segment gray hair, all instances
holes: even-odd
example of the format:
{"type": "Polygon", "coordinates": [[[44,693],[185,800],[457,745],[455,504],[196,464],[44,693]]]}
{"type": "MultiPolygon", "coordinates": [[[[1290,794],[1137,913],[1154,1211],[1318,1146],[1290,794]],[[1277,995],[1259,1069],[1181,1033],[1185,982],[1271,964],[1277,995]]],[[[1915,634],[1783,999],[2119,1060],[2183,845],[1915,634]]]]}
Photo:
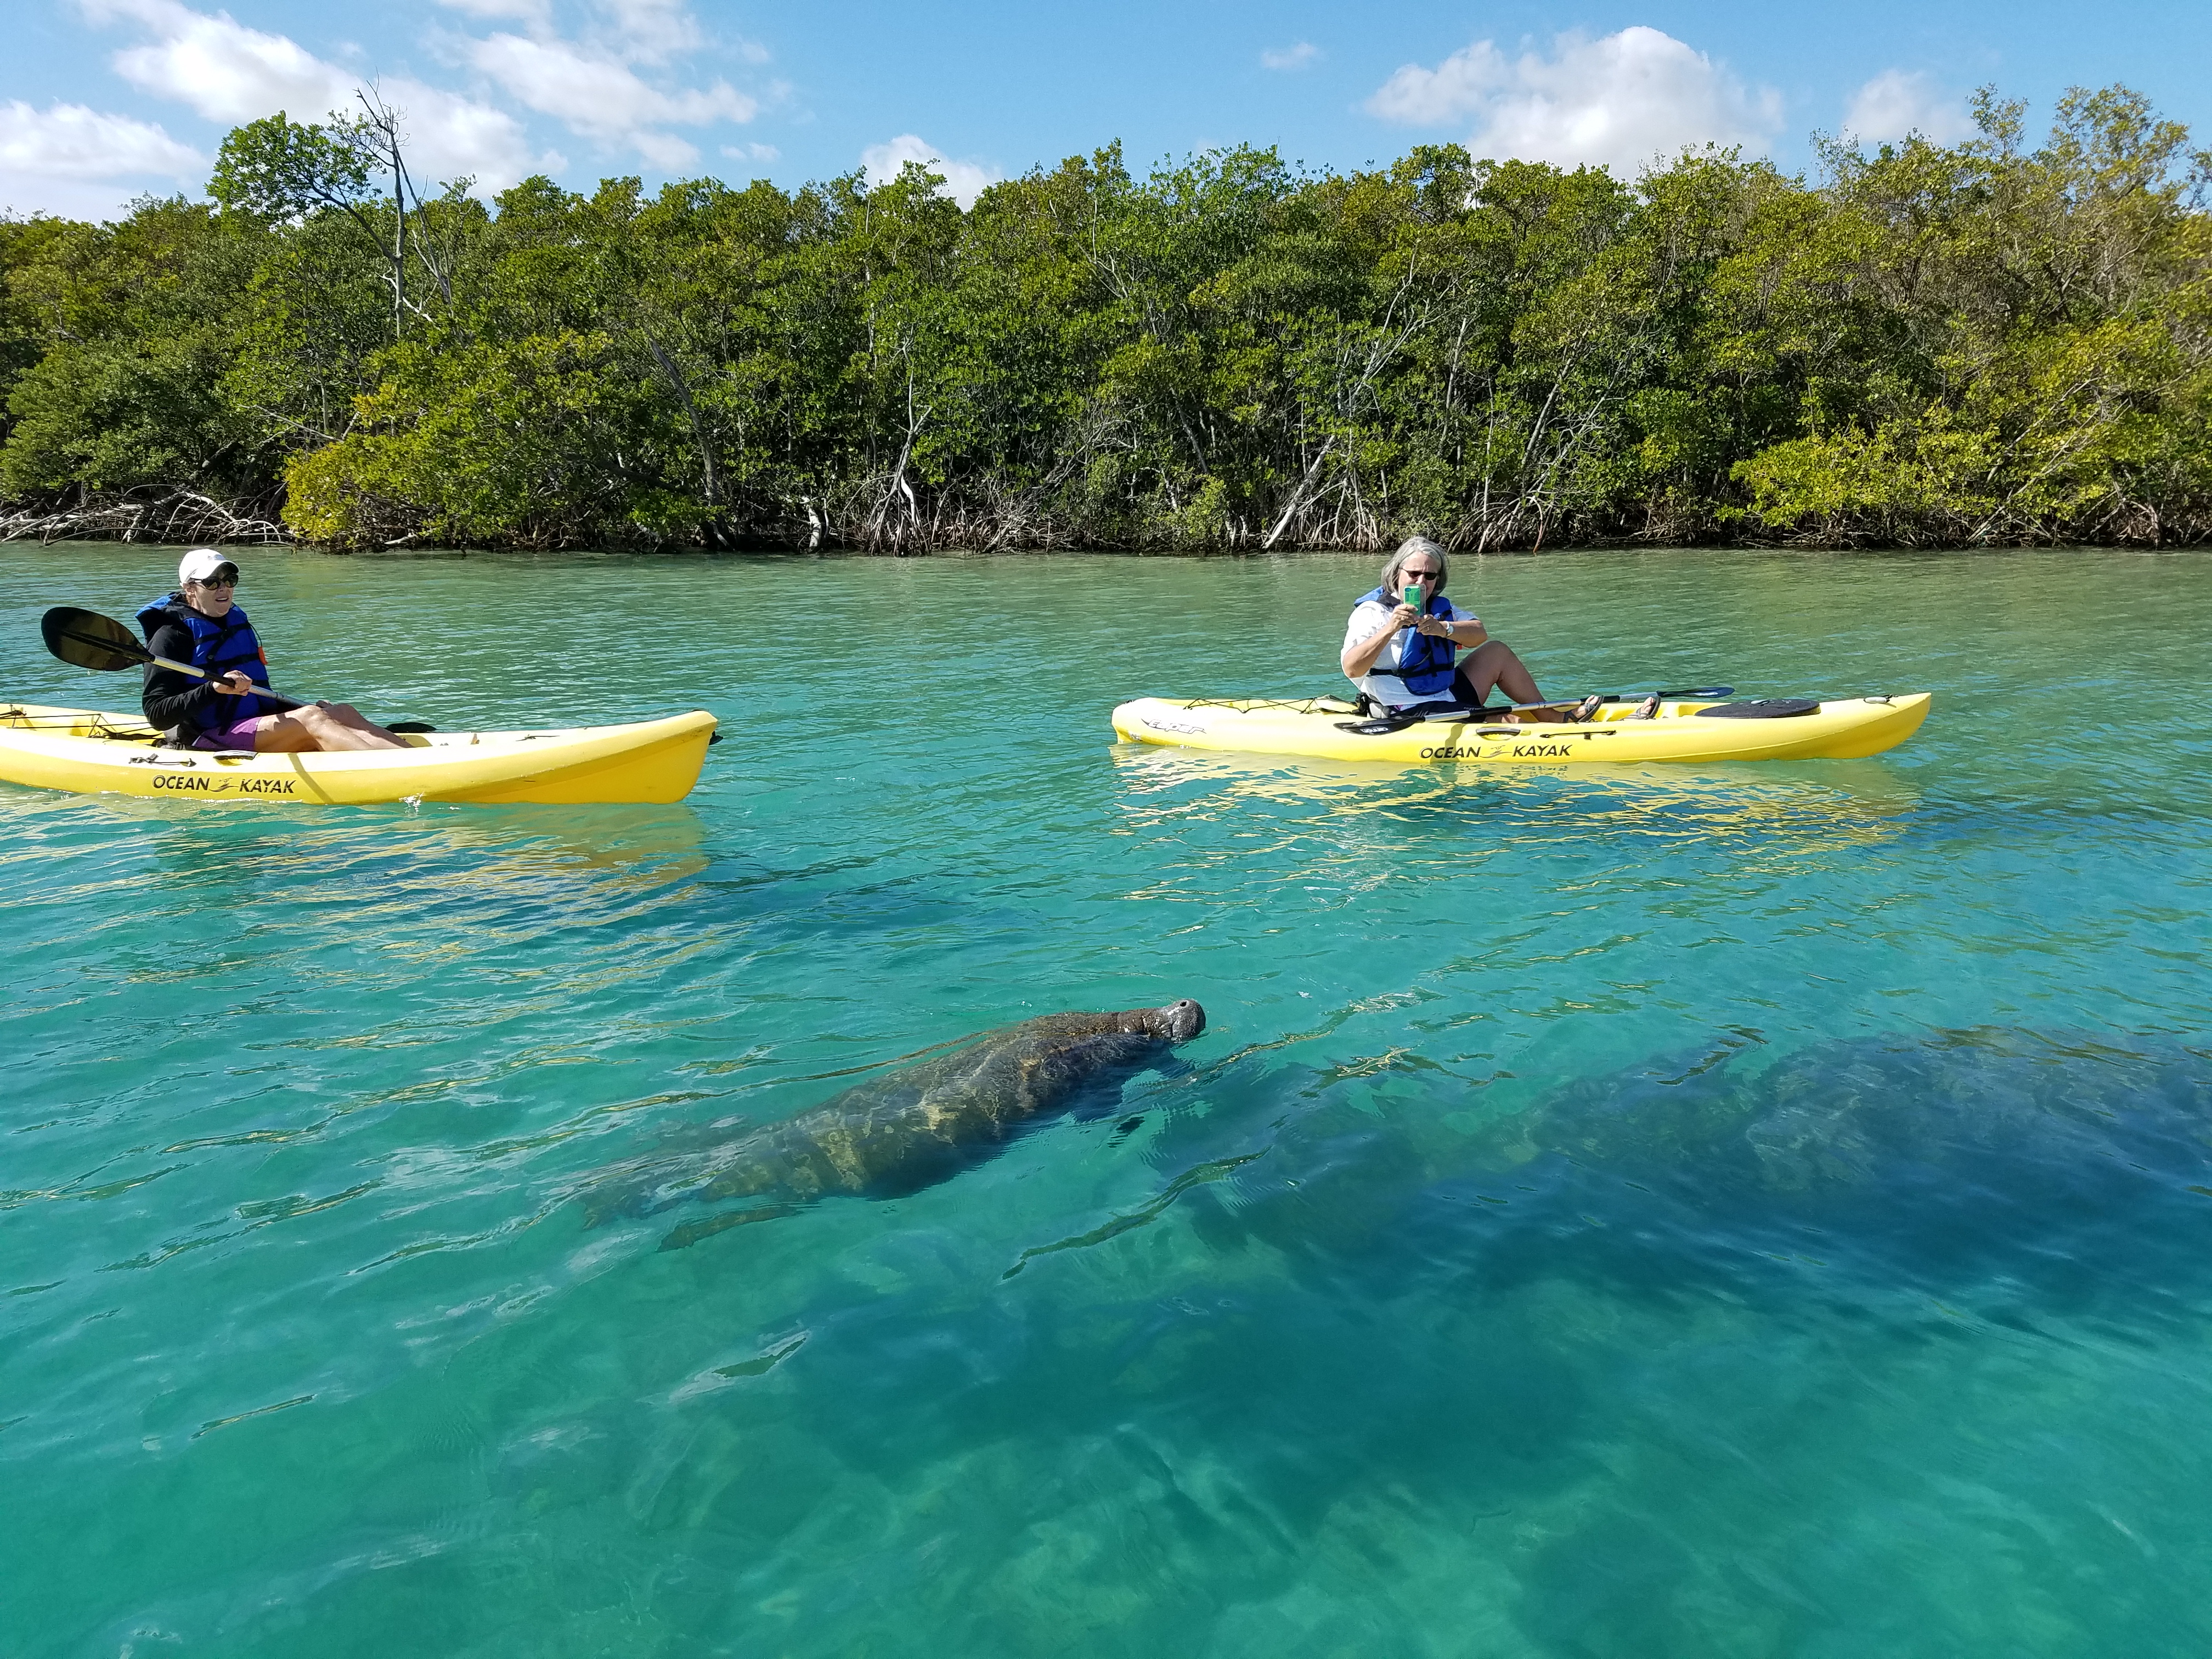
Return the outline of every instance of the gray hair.
{"type": "Polygon", "coordinates": [[[1394,597],[1397,595],[1401,585],[1399,580],[1401,568],[1407,558],[1417,553],[1425,552],[1433,555],[1438,562],[1439,575],[1433,593],[1443,594],[1449,579],[1449,557],[1443,547],[1429,538],[1415,535],[1408,538],[1397,548],[1383,568],[1379,586],[1385,593],[1394,597]]]}

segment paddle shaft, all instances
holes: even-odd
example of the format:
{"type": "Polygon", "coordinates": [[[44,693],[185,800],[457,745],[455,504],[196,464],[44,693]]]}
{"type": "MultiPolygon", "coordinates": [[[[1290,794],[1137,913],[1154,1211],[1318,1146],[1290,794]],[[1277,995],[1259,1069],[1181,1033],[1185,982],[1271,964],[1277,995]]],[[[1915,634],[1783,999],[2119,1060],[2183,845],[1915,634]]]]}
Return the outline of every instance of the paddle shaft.
{"type": "MultiPolygon", "coordinates": [[[[161,657],[149,653],[145,653],[143,660],[145,665],[160,667],[212,681],[223,678],[196,666],[161,657]]],[[[252,694],[296,708],[307,706],[307,702],[276,691],[269,686],[257,685],[252,694]]]]}

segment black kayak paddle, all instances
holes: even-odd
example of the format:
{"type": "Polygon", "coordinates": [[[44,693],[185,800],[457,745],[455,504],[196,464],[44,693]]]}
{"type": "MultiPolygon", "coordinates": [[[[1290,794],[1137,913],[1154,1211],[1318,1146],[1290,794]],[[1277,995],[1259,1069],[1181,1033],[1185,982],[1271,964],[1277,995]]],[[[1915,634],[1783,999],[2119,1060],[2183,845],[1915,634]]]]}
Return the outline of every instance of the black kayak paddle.
{"type": "MultiPolygon", "coordinates": [[[[54,607],[46,611],[41,620],[41,633],[47,648],[58,659],[74,666],[105,672],[150,665],[174,671],[204,679],[219,678],[202,668],[156,655],[139,641],[125,625],[104,615],[74,607],[54,607]]],[[[290,708],[301,708],[313,701],[294,698],[262,685],[255,693],[290,708]]],[[[396,732],[428,732],[435,728],[416,721],[389,725],[386,729],[396,732]]]]}
{"type": "MultiPolygon", "coordinates": [[[[49,608],[41,619],[41,633],[48,650],[63,662],[96,672],[114,672],[150,665],[205,679],[222,678],[192,665],[161,657],[139,642],[125,625],[100,614],[72,607],[49,608]]],[[[258,693],[294,708],[302,706],[303,702],[261,686],[258,693]]]]}

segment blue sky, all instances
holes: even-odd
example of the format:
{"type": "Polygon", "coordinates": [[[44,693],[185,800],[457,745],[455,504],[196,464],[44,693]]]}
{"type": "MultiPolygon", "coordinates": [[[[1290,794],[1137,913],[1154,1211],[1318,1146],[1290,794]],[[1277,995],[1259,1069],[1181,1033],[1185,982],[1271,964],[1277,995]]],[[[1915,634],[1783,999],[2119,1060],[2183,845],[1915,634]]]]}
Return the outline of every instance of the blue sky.
{"type": "Polygon", "coordinates": [[[1869,0],[1850,6],[1693,0],[1632,6],[1528,0],[1493,5],[1144,0],[1112,8],[987,3],[939,9],[836,0],[793,9],[715,0],[397,0],[374,7],[251,0],[3,0],[8,52],[0,69],[0,210],[108,217],[140,191],[198,193],[224,131],[276,108],[315,118],[372,76],[405,115],[421,173],[471,174],[486,192],[541,170],[578,189],[605,175],[766,177],[782,184],[938,157],[957,194],[1120,138],[1133,164],[1234,142],[1279,145],[1288,157],[1336,169],[1387,161],[1415,143],[1457,140],[1481,153],[1633,168],[1655,153],[1711,139],[1802,167],[1813,131],[1960,137],[1967,92],[1985,82],[2029,102],[2039,124],[2065,86],[2126,81],[2212,143],[2212,6],[1869,0]]]}

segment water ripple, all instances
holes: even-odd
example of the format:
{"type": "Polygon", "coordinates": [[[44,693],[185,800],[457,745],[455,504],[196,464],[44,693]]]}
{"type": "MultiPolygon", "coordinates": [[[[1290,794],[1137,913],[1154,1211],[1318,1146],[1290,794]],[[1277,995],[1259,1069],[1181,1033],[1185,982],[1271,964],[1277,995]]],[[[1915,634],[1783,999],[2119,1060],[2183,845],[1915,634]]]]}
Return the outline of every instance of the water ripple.
{"type": "MultiPolygon", "coordinates": [[[[633,715],[641,684],[724,719],[701,789],[682,807],[244,811],[0,791],[10,1073],[0,1209],[0,1466],[32,1530],[0,1563],[14,1651],[600,1653],[1873,1653],[2188,1652],[2212,1638],[2202,1553],[2212,1085],[2204,1018],[2211,732],[2197,693],[2212,596],[2195,557],[1668,555],[1456,560],[1453,579],[1559,690],[1725,678],[1759,690],[1931,689],[1936,713],[1905,749],[1863,763],[1489,774],[1143,750],[1114,743],[1104,712],[1127,695],[1321,686],[1366,561],[332,559],[257,552],[255,611],[289,678],[452,726],[633,715]],[[975,1031],[1057,1008],[1151,1005],[1188,994],[1210,1014],[1182,1073],[1139,1079],[1098,1120],[1046,1124],[960,1177],[894,1202],[834,1201],[661,1252],[659,1231],[580,1204],[607,1176],[789,1115],[975,1031]],[[901,684],[855,698],[842,663],[738,647],[771,617],[896,616],[901,684]],[[2063,636],[2126,680],[2027,660],[2019,641],[2063,636]],[[554,590],[579,623],[558,663],[535,643],[554,590]]],[[[127,612],[172,556],[131,548],[0,551],[39,592],[127,612]]],[[[96,689],[36,650],[34,606],[0,599],[9,694],[64,702],[96,689]]]]}

